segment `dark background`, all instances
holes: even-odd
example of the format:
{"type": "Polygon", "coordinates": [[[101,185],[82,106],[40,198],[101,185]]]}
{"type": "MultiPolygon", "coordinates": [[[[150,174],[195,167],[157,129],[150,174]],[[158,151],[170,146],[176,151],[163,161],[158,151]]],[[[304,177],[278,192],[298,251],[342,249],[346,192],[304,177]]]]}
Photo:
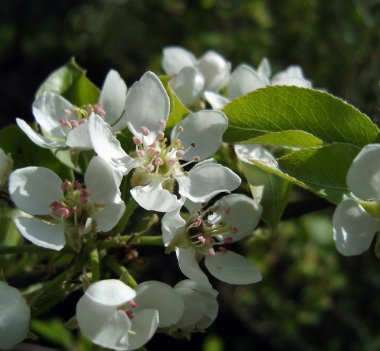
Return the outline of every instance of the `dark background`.
{"type": "MultiPolygon", "coordinates": [[[[216,50],[232,63],[233,68],[244,61],[256,67],[264,55],[270,59],[274,73],[292,64],[300,64],[307,78],[312,80],[315,87],[323,88],[353,104],[377,122],[379,114],[380,40],[380,0],[288,0],[249,0],[162,0],[96,0],[92,1],[56,0],[2,0],[0,6],[0,125],[12,124],[16,116],[32,121],[31,107],[37,87],[55,69],[64,64],[73,56],[87,71],[89,78],[99,86],[110,68],[118,70],[129,86],[148,69],[161,73],[162,47],[169,45],[180,45],[200,56],[208,49],[216,50]]],[[[340,256],[336,251],[332,240],[331,221],[332,207],[308,216],[295,215],[283,223],[275,234],[262,231],[241,249],[263,272],[264,279],[261,283],[245,287],[235,287],[213,281],[219,292],[220,312],[217,320],[206,334],[196,334],[191,342],[178,341],[159,334],[148,345],[148,350],[270,350],[335,351],[346,350],[371,351],[380,349],[380,336],[378,327],[380,322],[380,274],[379,263],[371,250],[359,257],[348,258],[340,256]]],[[[167,258],[151,272],[148,279],[164,279],[170,284],[181,278],[174,258],[167,258]]],[[[162,258],[162,250],[150,253],[162,258]]]]}

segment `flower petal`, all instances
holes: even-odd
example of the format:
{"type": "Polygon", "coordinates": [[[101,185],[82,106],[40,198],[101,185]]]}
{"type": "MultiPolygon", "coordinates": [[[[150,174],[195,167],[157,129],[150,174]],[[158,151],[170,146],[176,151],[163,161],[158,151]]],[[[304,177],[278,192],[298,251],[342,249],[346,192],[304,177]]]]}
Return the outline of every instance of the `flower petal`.
{"type": "Polygon", "coordinates": [[[118,194],[113,203],[107,205],[103,208],[97,212],[92,216],[96,222],[96,225],[99,230],[105,232],[109,231],[115,227],[118,223],[125,211],[125,204],[122,200],[118,194]]]}
{"type": "Polygon", "coordinates": [[[111,203],[114,201],[116,195],[120,194],[119,186],[122,178],[122,174],[116,170],[104,160],[100,157],[96,156],[91,159],[84,176],[86,186],[90,193],[91,200],[100,204],[104,204],[111,203]]]}
{"type": "Polygon", "coordinates": [[[35,101],[32,106],[33,113],[37,122],[40,126],[44,133],[47,133],[56,138],[64,138],[66,133],[64,133],[60,124],[61,119],[65,120],[70,119],[67,115],[65,111],[72,111],[73,107],[71,103],[58,94],[46,92],[35,101]]]}
{"type": "Polygon", "coordinates": [[[106,113],[104,119],[112,128],[113,132],[121,130],[126,127],[126,122],[123,118],[119,120],[125,108],[125,104],[127,92],[127,88],[126,84],[117,71],[113,70],[110,70],[107,75],[102,88],[99,100],[103,108],[106,113]]]}
{"type": "Polygon", "coordinates": [[[261,79],[257,72],[251,67],[247,65],[243,64],[235,69],[231,76],[228,86],[228,91],[227,95],[230,100],[243,95],[247,93],[266,86],[267,85],[265,81],[261,79]]]}
{"type": "Polygon", "coordinates": [[[120,143],[112,133],[110,126],[100,117],[94,114],[92,114],[89,119],[89,131],[92,144],[95,152],[108,163],[124,174],[128,174],[133,168],[137,167],[138,163],[135,159],[131,158],[121,147],[120,143]]]}
{"type": "Polygon", "coordinates": [[[159,323],[159,315],[157,310],[153,309],[145,309],[134,314],[131,330],[132,332],[129,336],[129,345],[128,350],[134,350],[139,348],[151,339],[158,327],[159,323]]]}
{"type": "Polygon", "coordinates": [[[364,147],[354,159],[347,173],[347,185],[354,195],[365,200],[376,199],[380,199],[380,165],[379,161],[380,157],[380,144],[369,144],[364,147]]]}
{"type": "Polygon", "coordinates": [[[231,251],[227,251],[225,252],[216,252],[215,256],[209,255],[205,255],[205,265],[211,274],[220,280],[230,284],[235,284],[239,285],[255,283],[261,281],[262,279],[261,273],[253,266],[251,262],[244,257],[231,251]]]}
{"type": "Polygon", "coordinates": [[[106,306],[112,306],[116,307],[125,304],[131,300],[135,298],[136,294],[135,290],[134,290],[127,285],[121,281],[116,279],[107,279],[105,280],[101,280],[91,284],[85,292],[85,295],[89,298],[94,302],[106,306]]]}
{"type": "Polygon", "coordinates": [[[170,74],[175,74],[179,73],[181,69],[187,66],[194,66],[196,62],[195,56],[190,52],[181,47],[174,46],[170,46],[163,49],[163,60],[162,65],[165,73],[170,74]]]}
{"type": "Polygon", "coordinates": [[[265,85],[270,85],[269,78],[271,75],[271,67],[268,59],[264,57],[261,61],[257,69],[257,72],[260,77],[265,83],[265,85]]]}
{"type": "Polygon", "coordinates": [[[214,154],[219,149],[222,144],[222,139],[223,133],[228,129],[228,121],[226,116],[222,112],[211,110],[202,110],[187,116],[174,127],[171,135],[172,139],[177,135],[185,149],[190,148],[183,157],[184,160],[192,160],[194,156],[199,156],[201,160],[202,160],[214,154]],[[183,132],[178,131],[179,128],[183,128],[183,132]],[[196,146],[191,148],[192,144],[196,146]]]}
{"type": "Polygon", "coordinates": [[[29,137],[29,139],[37,145],[43,148],[53,149],[57,148],[61,148],[65,147],[65,142],[63,139],[59,141],[52,140],[44,136],[43,136],[32,129],[24,120],[17,118],[16,117],[16,121],[21,130],[29,137]]]}
{"type": "Polygon", "coordinates": [[[60,200],[63,196],[61,188],[62,181],[54,172],[49,169],[42,167],[36,167],[29,167],[18,169],[11,173],[9,177],[9,193],[15,205],[23,211],[33,215],[39,215],[50,214],[50,204],[54,201],[60,200]]]}
{"type": "Polygon", "coordinates": [[[18,229],[23,236],[24,237],[35,245],[46,248],[58,251],[62,249],[66,243],[66,239],[64,231],[64,228],[62,224],[50,224],[36,218],[22,217],[16,217],[14,221],[18,229]]]}
{"type": "Polygon", "coordinates": [[[140,137],[142,136],[141,127],[146,127],[150,132],[149,136],[144,136],[144,143],[148,145],[154,142],[157,132],[164,130],[165,127],[160,123],[160,120],[167,121],[169,115],[170,105],[170,101],[165,89],[157,76],[151,72],[146,72],[141,79],[133,84],[128,93],[126,100],[126,104],[125,117],[128,122],[128,127],[132,134],[140,137]]]}
{"type": "Polygon", "coordinates": [[[165,213],[165,214],[162,218],[161,223],[161,227],[163,239],[165,246],[168,246],[176,234],[183,228],[186,223],[186,221],[181,217],[180,212],[180,207],[172,211],[165,213]]]}
{"type": "Polygon", "coordinates": [[[148,185],[142,186],[137,186],[130,190],[132,196],[139,205],[145,209],[154,211],[163,212],[167,212],[172,211],[181,205],[181,201],[174,195],[167,190],[162,188],[162,185],[158,179],[153,179],[148,185]]]}
{"type": "Polygon", "coordinates": [[[180,269],[185,276],[200,284],[212,288],[207,277],[204,273],[200,268],[198,263],[196,259],[196,254],[193,248],[184,249],[176,248],[176,253],[180,269]]]}
{"type": "Polygon", "coordinates": [[[226,104],[230,102],[227,98],[217,93],[215,93],[211,91],[205,91],[203,94],[205,99],[211,106],[213,110],[222,110],[226,104]]]}
{"type": "Polygon", "coordinates": [[[106,305],[100,304],[93,300],[86,294],[80,298],[76,307],[76,315],[79,327],[82,333],[94,343],[100,346],[116,350],[127,350],[129,345],[129,332],[131,328],[131,322],[125,312],[121,310],[117,310],[115,306],[106,305]]]}
{"type": "Polygon", "coordinates": [[[336,247],[339,252],[345,256],[358,255],[366,251],[370,246],[376,232],[380,227],[379,223],[374,220],[362,207],[353,200],[347,200],[340,203],[335,210],[333,217],[333,230],[336,247]]]}
{"type": "Polygon", "coordinates": [[[225,227],[231,227],[233,231],[223,233],[223,238],[228,238],[230,242],[235,242],[251,234],[259,222],[261,217],[262,209],[261,205],[249,197],[241,194],[233,194],[225,196],[214,203],[214,207],[219,208],[212,215],[208,216],[209,220],[225,222],[225,227]]]}
{"type": "Polygon", "coordinates": [[[196,66],[201,72],[205,78],[205,90],[217,92],[224,86],[225,86],[229,78],[230,74],[231,64],[225,60],[222,56],[217,53],[213,51],[208,51],[201,57],[196,66]]]}
{"type": "Polygon", "coordinates": [[[10,349],[26,338],[29,329],[30,309],[25,300],[18,289],[10,286],[1,280],[0,282],[0,349],[10,349]]]}
{"type": "Polygon", "coordinates": [[[72,130],[68,132],[66,141],[66,145],[72,148],[85,150],[89,150],[92,149],[92,144],[89,133],[89,126],[87,121],[85,121],[85,122],[72,129],[72,130]]]}
{"type": "Polygon", "coordinates": [[[182,299],[172,287],[164,283],[157,281],[146,281],[136,286],[135,290],[137,295],[136,296],[135,301],[137,305],[136,311],[141,311],[147,309],[154,309],[158,311],[159,319],[159,328],[168,327],[177,323],[181,317],[184,309],[184,304],[182,299]]]}
{"type": "Polygon", "coordinates": [[[311,88],[312,86],[311,82],[304,77],[303,74],[302,69],[298,66],[289,66],[286,70],[279,72],[275,75],[273,77],[271,81],[271,85],[292,85],[307,88],[311,88]]]}
{"type": "Polygon", "coordinates": [[[264,163],[270,167],[278,169],[278,165],[277,161],[273,155],[267,150],[262,146],[258,144],[241,144],[233,146],[238,158],[242,161],[247,163],[254,164],[251,160],[258,160],[263,163],[264,163]]]}
{"type": "Polygon", "coordinates": [[[198,167],[194,168],[190,171],[188,176],[180,176],[176,178],[179,185],[179,193],[194,202],[208,202],[212,197],[221,192],[229,192],[235,189],[239,186],[241,181],[238,175],[237,175],[230,169],[219,164],[211,163],[206,163],[198,167]]]}
{"type": "Polygon", "coordinates": [[[177,95],[184,105],[189,106],[195,104],[198,100],[203,90],[204,84],[204,77],[197,68],[193,67],[184,67],[173,80],[173,89],[177,95]]]}

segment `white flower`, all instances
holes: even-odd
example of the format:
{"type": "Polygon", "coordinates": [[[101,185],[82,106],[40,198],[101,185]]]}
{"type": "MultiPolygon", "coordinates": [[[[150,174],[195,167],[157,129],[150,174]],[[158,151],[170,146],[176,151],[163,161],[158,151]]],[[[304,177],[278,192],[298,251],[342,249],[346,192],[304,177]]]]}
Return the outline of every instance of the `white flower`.
{"type": "Polygon", "coordinates": [[[173,88],[176,94],[186,106],[190,106],[196,103],[202,97],[204,92],[217,92],[227,84],[230,74],[231,64],[224,59],[221,55],[213,51],[206,52],[200,59],[196,59],[194,55],[190,52],[181,47],[174,46],[164,48],[163,53],[163,68],[166,73],[172,75],[176,75],[173,79],[173,88]]]}
{"type": "Polygon", "coordinates": [[[206,286],[210,286],[206,276],[199,267],[198,261],[205,257],[205,265],[211,274],[222,281],[232,284],[248,284],[257,282],[261,280],[261,275],[249,261],[240,255],[227,250],[223,245],[237,241],[251,234],[258,223],[262,212],[262,207],[246,195],[232,194],[222,198],[210,207],[198,208],[193,205],[189,206],[190,214],[186,220],[181,216],[179,208],[171,212],[166,213],[162,219],[162,231],[164,243],[168,248],[168,252],[175,249],[181,271],[189,278],[206,286]]]}
{"type": "Polygon", "coordinates": [[[213,108],[219,110],[223,108],[229,101],[252,91],[271,85],[290,85],[308,88],[311,88],[311,82],[304,77],[302,70],[299,66],[294,65],[276,74],[271,79],[271,68],[268,60],[265,57],[261,62],[257,70],[246,64],[239,65],[232,73],[227,86],[227,98],[213,92],[209,92],[205,93],[206,100],[210,103],[213,108]]]}
{"type": "Polygon", "coordinates": [[[231,191],[240,185],[240,179],[237,175],[227,168],[215,163],[206,161],[200,162],[188,172],[182,168],[187,165],[203,160],[216,152],[222,144],[222,136],[227,127],[227,118],[223,113],[216,111],[201,111],[189,115],[173,128],[169,144],[164,132],[170,109],[169,100],[166,92],[159,79],[152,72],[146,72],[141,79],[132,86],[128,93],[125,114],[129,129],[134,136],[133,141],[136,147],[133,157],[129,156],[121,147],[119,142],[112,133],[108,125],[100,118],[96,116],[90,116],[89,127],[90,135],[95,152],[121,172],[126,175],[134,168],[134,173],[131,180],[133,188],[131,192],[134,199],[145,209],[166,212],[178,207],[181,203],[173,193],[175,182],[179,184],[179,194],[195,202],[205,202],[221,191],[231,191]],[[182,165],[180,161],[188,161],[182,165]]]}
{"type": "Polygon", "coordinates": [[[354,196],[354,199],[348,199],[341,202],[337,207],[333,216],[333,226],[334,238],[337,250],[342,254],[348,256],[361,254],[368,249],[376,233],[380,228],[380,157],[380,144],[369,144],[364,147],[354,159],[347,173],[347,183],[348,187],[354,196]]]}
{"type": "Polygon", "coordinates": [[[202,285],[197,282],[190,280],[182,280],[174,286],[174,290],[180,295],[184,302],[184,311],[180,319],[175,326],[179,329],[188,332],[192,332],[205,329],[211,325],[217,316],[218,310],[217,296],[218,292],[210,287],[202,285]]]}
{"type": "Polygon", "coordinates": [[[0,188],[7,182],[8,178],[9,175],[13,166],[13,162],[10,156],[10,155],[5,154],[5,153],[0,147],[0,188]]]}
{"type": "Polygon", "coordinates": [[[33,142],[41,147],[55,149],[69,147],[79,149],[91,149],[92,147],[88,132],[87,120],[90,114],[94,113],[102,117],[106,122],[112,126],[113,133],[126,127],[125,121],[122,116],[125,107],[125,103],[127,88],[125,83],[116,71],[111,70],[108,74],[103,85],[98,103],[94,105],[89,104],[83,107],[76,107],[60,95],[54,93],[46,92],[38,98],[33,104],[33,113],[37,122],[41,129],[42,135],[33,130],[24,120],[17,118],[16,121],[18,125],[27,135],[33,142]]]}
{"type": "Polygon", "coordinates": [[[41,167],[28,167],[15,170],[9,177],[9,192],[12,200],[18,208],[34,217],[18,217],[14,219],[16,226],[24,237],[36,245],[56,250],[62,249],[66,242],[66,234],[68,239],[79,240],[80,234],[88,233],[94,228],[106,232],[110,230],[117,224],[125,209],[125,205],[120,196],[119,186],[121,181],[121,174],[99,157],[92,157],[84,176],[85,186],[77,181],[72,182],[65,180],[64,182],[51,170],[41,167]]]}
{"type": "Polygon", "coordinates": [[[154,281],[149,281],[138,285],[134,290],[118,280],[110,279],[92,283],[77,303],[77,318],[80,329],[92,342],[100,346],[117,350],[135,350],[144,345],[154,334],[158,327],[166,327],[176,323],[182,315],[184,308],[184,304],[180,296],[168,285],[154,281]]]}
{"type": "Polygon", "coordinates": [[[18,289],[10,286],[4,282],[0,281],[0,349],[5,350],[13,348],[18,343],[25,339],[28,333],[30,316],[30,309],[18,289]]]}

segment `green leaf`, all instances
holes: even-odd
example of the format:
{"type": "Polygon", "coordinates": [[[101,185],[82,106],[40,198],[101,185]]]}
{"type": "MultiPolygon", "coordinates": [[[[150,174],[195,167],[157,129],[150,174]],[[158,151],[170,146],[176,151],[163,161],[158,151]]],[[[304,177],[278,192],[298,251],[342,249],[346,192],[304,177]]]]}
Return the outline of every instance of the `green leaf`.
{"type": "Polygon", "coordinates": [[[64,165],[58,162],[51,151],[37,146],[30,140],[19,127],[15,125],[11,125],[0,130],[0,146],[6,153],[10,153],[14,163],[14,169],[30,166],[40,166],[49,168],[55,172],[63,178],[71,178],[70,170],[64,165]]]}
{"type": "Polygon", "coordinates": [[[263,208],[262,218],[266,224],[275,229],[279,221],[285,208],[291,188],[291,183],[275,174],[266,171],[253,164],[245,162],[240,162],[240,167],[246,178],[249,184],[253,198],[260,202],[263,208]]]}
{"type": "Polygon", "coordinates": [[[349,191],[346,184],[346,174],[353,160],[360,150],[360,147],[348,144],[338,143],[324,146],[298,150],[277,159],[278,163],[278,169],[273,165],[255,160],[251,160],[255,165],[292,183],[310,190],[333,203],[338,204],[349,191]]]}
{"type": "Polygon", "coordinates": [[[169,129],[173,127],[179,122],[187,115],[191,113],[191,111],[187,109],[175,94],[171,88],[170,84],[170,80],[172,77],[168,75],[164,76],[159,77],[165,88],[170,100],[170,113],[168,121],[167,126],[169,129]]]}
{"type": "MultiPolygon", "coordinates": [[[[363,146],[376,140],[379,136],[379,130],[366,115],[347,103],[327,93],[315,90],[291,86],[272,86],[263,89],[259,89],[232,101],[223,109],[229,120],[229,128],[224,135],[225,142],[242,142],[274,132],[295,131],[302,131],[308,133],[326,143],[343,142],[359,146],[363,146]]],[[[305,142],[310,147],[310,138],[301,137],[299,145],[293,136],[289,146],[305,147],[305,142]]],[[[276,144],[284,145],[276,138],[276,144]]],[[[289,139],[289,135],[285,136],[289,139]]]]}
{"type": "Polygon", "coordinates": [[[74,347],[74,343],[73,338],[69,330],[67,330],[62,321],[58,320],[59,319],[54,319],[50,321],[44,321],[33,319],[31,322],[31,329],[37,334],[47,340],[61,346],[65,347],[66,349],[70,349],[74,347]]]}
{"type": "Polygon", "coordinates": [[[56,93],[63,96],[73,104],[77,106],[82,106],[89,103],[94,104],[98,102],[100,91],[86,76],[86,71],[77,64],[73,58],[67,64],[59,68],[49,75],[39,88],[36,94],[36,98],[43,94],[45,91],[56,93]]]}

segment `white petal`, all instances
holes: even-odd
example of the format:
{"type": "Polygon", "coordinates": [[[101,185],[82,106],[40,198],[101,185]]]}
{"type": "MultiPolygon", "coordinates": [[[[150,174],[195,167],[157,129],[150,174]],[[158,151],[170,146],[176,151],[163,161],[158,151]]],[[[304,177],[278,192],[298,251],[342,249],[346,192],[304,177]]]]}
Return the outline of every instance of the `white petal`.
{"type": "Polygon", "coordinates": [[[183,249],[177,248],[176,253],[180,269],[185,276],[199,283],[200,284],[212,288],[207,277],[200,268],[198,263],[196,259],[196,254],[193,248],[183,249]]]}
{"type": "Polygon", "coordinates": [[[216,195],[221,192],[229,192],[235,189],[239,186],[241,181],[238,175],[237,175],[230,169],[219,164],[210,163],[206,163],[201,166],[194,168],[190,171],[188,176],[181,176],[176,178],[179,185],[179,193],[194,202],[206,202],[216,195]]]}
{"type": "Polygon", "coordinates": [[[127,87],[124,81],[120,76],[118,72],[114,70],[110,70],[107,75],[102,88],[99,100],[103,108],[106,113],[104,119],[108,124],[112,126],[112,131],[116,131],[124,129],[126,126],[126,121],[122,119],[118,121],[122,114],[125,108],[125,104],[127,92],[127,87]]]}
{"type": "Polygon", "coordinates": [[[340,203],[335,210],[333,217],[333,232],[337,250],[345,256],[358,255],[368,250],[376,232],[380,227],[379,223],[374,220],[364,209],[353,200],[347,200],[340,203]]]}
{"type": "Polygon", "coordinates": [[[137,161],[129,156],[121,147],[120,143],[112,133],[110,126],[99,116],[92,114],[89,119],[89,131],[92,144],[95,152],[108,163],[125,175],[138,165],[137,161]]]}
{"type": "Polygon", "coordinates": [[[97,212],[92,216],[96,222],[96,225],[98,229],[104,232],[109,231],[116,226],[121,218],[125,211],[125,205],[120,196],[117,196],[113,203],[107,205],[103,208],[97,212]]]}
{"type": "Polygon", "coordinates": [[[204,296],[204,300],[206,303],[206,313],[203,317],[197,324],[197,328],[201,329],[205,329],[211,325],[213,323],[217,316],[219,307],[218,304],[217,300],[213,297],[209,295],[208,296],[204,296]]]}
{"type": "Polygon", "coordinates": [[[125,117],[126,117],[130,131],[136,136],[142,136],[141,127],[147,127],[151,133],[147,136],[144,136],[144,142],[147,146],[155,140],[156,132],[164,130],[165,127],[160,124],[160,120],[167,121],[169,115],[170,105],[170,101],[165,89],[157,76],[151,72],[146,72],[139,81],[135,82],[130,89],[127,96],[126,103],[125,117]]]}
{"type": "Polygon", "coordinates": [[[215,93],[211,91],[205,91],[203,94],[206,101],[211,105],[212,109],[217,110],[222,110],[226,104],[227,104],[231,101],[225,97],[219,94],[215,93]]]}
{"type": "Polygon", "coordinates": [[[147,309],[154,309],[158,311],[159,317],[159,327],[167,327],[176,324],[181,317],[184,309],[184,304],[182,299],[172,287],[164,283],[157,281],[146,281],[136,286],[136,295],[135,301],[137,305],[136,311],[141,311],[147,309]]]}
{"type": "Polygon", "coordinates": [[[25,300],[18,289],[10,286],[4,282],[0,281],[0,349],[10,349],[23,340],[24,340],[28,333],[30,316],[30,309],[25,300]]]}
{"type": "Polygon", "coordinates": [[[28,167],[24,168],[18,169],[11,173],[9,177],[9,192],[12,200],[18,208],[32,215],[42,215],[51,213],[50,204],[54,201],[58,201],[63,198],[63,194],[61,188],[62,181],[54,172],[49,169],[41,167],[28,167]]]}
{"type": "Polygon", "coordinates": [[[50,224],[36,218],[22,217],[16,217],[14,221],[18,229],[23,236],[28,240],[34,244],[38,246],[58,251],[62,249],[66,243],[66,239],[63,225],[59,224],[50,224]]]}
{"type": "Polygon", "coordinates": [[[231,100],[235,98],[243,95],[254,90],[265,87],[267,85],[265,81],[261,79],[257,72],[251,67],[247,65],[243,64],[235,69],[231,76],[228,86],[228,98],[231,100]]]}
{"type": "Polygon", "coordinates": [[[273,77],[271,81],[272,86],[273,85],[291,85],[308,88],[311,88],[312,86],[311,82],[304,77],[303,74],[302,69],[298,66],[289,66],[286,70],[279,72],[275,75],[273,77]]]}
{"type": "Polygon", "coordinates": [[[174,195],[167,190],[162,188],[162,186],[159,180],[153,179],[148,185],[142,186],[136,186],[130,191],[132,196],[139,205],[145,209],[154,211],[163,212],[167,212],[172,211],[181,205],[181,201],[174,195]]]}
{"type": "Polygon", "coordinates": [[[89,150],[92,149],[92,144],[89,133],[89,126],[87,121],[85,121],[85,122],[72,129],[72,130],[68,132],[66,141],[66,145],[72,148],[85,150],[89,150]]]}
{"type": "Polygon", "coordinates": [[[128,350],[134,350],[139,348],[151,339],[158,327],[159,323],[159,315],[157,310],[153,309],[145,309],[139,312],[134,313],[131,330],[132,332],[129,336],[129,345],[128,350]]]}
{"type": "Polygon", "coordinates": [[[65,120],[70,119],[66,114],[65,111],[66,110],[72,111],[73,107],[72,104],[61,96],[54,93],[46,92],[38,98],[33,104],[32,109],[33,109],[33,113],[37,122],[41,127],[44,132],[49,134],[56,138],[61,138],[65,136],[65,134],[62,130],[60,123],[61,118],[65,120]]]}
{"type": "Polygon", "coordinates": [[[185,149],[189,148],[193,144],[195,143],[195,147],[190,149],[183,157],[184,160],[191,160],[195,156],[199,156],[201,160],[202,160],[214,154],[219,149],[222,144],[222,139],[223,133],[228,129],[228,121],[226,116],[222,112],[211,110],[203,110],[191,114],[185,117],[181,122],[176,125],[171,134],[173,139],[175,135],[179,135],[181,142],[185,149]],[[183,132],[179,133],[177,129],[181,127],[183,128],[183,132]]]}
{"type": "Polygon", "coordinates": [[[91,284],[85,292],[86,296],[92,300],[92,301],[105,306],[119,306],[125,304],[131,300],[135,298],[136,294],[135,290],[134,290],[127,285],[121,281],[116,279],[108,279],[104,280],[101,280],[91,284]]]}
{"type": "Polygon", "coordinates": [[[131,323],[128,317],[124,311],[117,310],[115,306],[104,305],[92,300],[86,293],[80,298],[76,307],[76,315],[79,327],[82,333],[94,343],[100,346],[116,350],[127,350],[129,345],[129,332],[131,328],[131,323]]]}
{"type": "Polygon", "coordinates": [[[218,296],[218,291],[212,288],[211,285],[206,286],[196,281],[189,279],[185,279],[183,280],[178,282],[174,287],[175,289],[180,288],[184,288],[204,293],[211,296],[216,297],[218,296]]]}
{"type": "Polygon", "coordinates": [[[236,228],[237,232],[229,232],[223,233],[223,238],[230,238],[232,242],[237,241],[251,234],[259,222],[261,217],[262,211],[261,205],[249,197],[241,194],[232,194],[226,196],[215,202],[214,206],[218,208],[212,215],[208,216],[208,220],[214,220],[223,221],[226,227],[236,228]]]}
{"type": "Polygon", "coordinates": [[[269,78],[271,75],[271,69],[270,64],[268,59],[264,57],[261,61],[257,69],[257,73],[258,73],[262,80],[264,80],[266,85],[269,85],[269,78]]]}
{"type": "Polygon", "coordinates": [[[95,156],[91,160],[88,166],[84,177],[86,186],[90,193],[91,200],[100,204],[105,204],[110,203],[114,201],[116,195],[120,194],[119,188],[121,180],[122,175],[104,160],[100,157],[95,156]]]}
{"type": "Polygon", "coordinates": [[[183,228],[186,223],[186,221],[181,217],[180,212],[180,207],[172,211],[165,213],[165,214],[162,218],[161,223],[161,227],[163,239],[165,246],[168,246],[176,234],[183,229],[183,228]]]}
{"type": "Polygon", "coordinates": [[[168,74],[175,74],[179,73],[182,68],[188,66],[194,66],[196,62],[195,56],[190,52],[181,47],[172,46],[170,47],[165,47],[163,50],[163,60],[162,64],[164,71],[168,74]]]}
{"type": "Polygon", "coordinates": [[[61,148],[65,146],[65,141],[64,139],[55,141],[44,136],[43,136],[32,129],[24,120],[17,118],[16,117],[16,121],[21,130],[29,137],[29,139],[37,145],[43,148],[53,149],[57,148],[61,148]]]}
{"type": "Polygon", "coordinates": [[[208,90],[216,92],[220,90],[224,86],[225,86],[229,78],[231,65],[222,56],[217,53],[213,51],[208,51],[201,57],[197,64],[197,67],[201,72],[205,78],[205,90],[208,90]]]}
{"type": "Polygon", "coordinates": [[[347,173],[347,184],[350,190],[358,197],[365,200],[376,199],[380,199],[380,144],[369,144],[364,147],[354,159],[347,173]]]}
{"type": "Polygon", "coordinates": [[[198,100],[203,90],[204,84],[204,78],[197,68],[193,67],[184,67],[179,73],[173,80],[173,89],[177,95],[184,105],[189,106],[195,104],[198,100]]]}
{"type": "Polygon", "coordinates": [[[261,273],[253,266],[251,262],[244,257],[231,251],[225,252],[216,252],[216,256],[206,255],[205,260],[205,265],[211,274],[220,280],[230,284],[235,284],[239,285],[255,283],[262,280],[261,273]]]}

